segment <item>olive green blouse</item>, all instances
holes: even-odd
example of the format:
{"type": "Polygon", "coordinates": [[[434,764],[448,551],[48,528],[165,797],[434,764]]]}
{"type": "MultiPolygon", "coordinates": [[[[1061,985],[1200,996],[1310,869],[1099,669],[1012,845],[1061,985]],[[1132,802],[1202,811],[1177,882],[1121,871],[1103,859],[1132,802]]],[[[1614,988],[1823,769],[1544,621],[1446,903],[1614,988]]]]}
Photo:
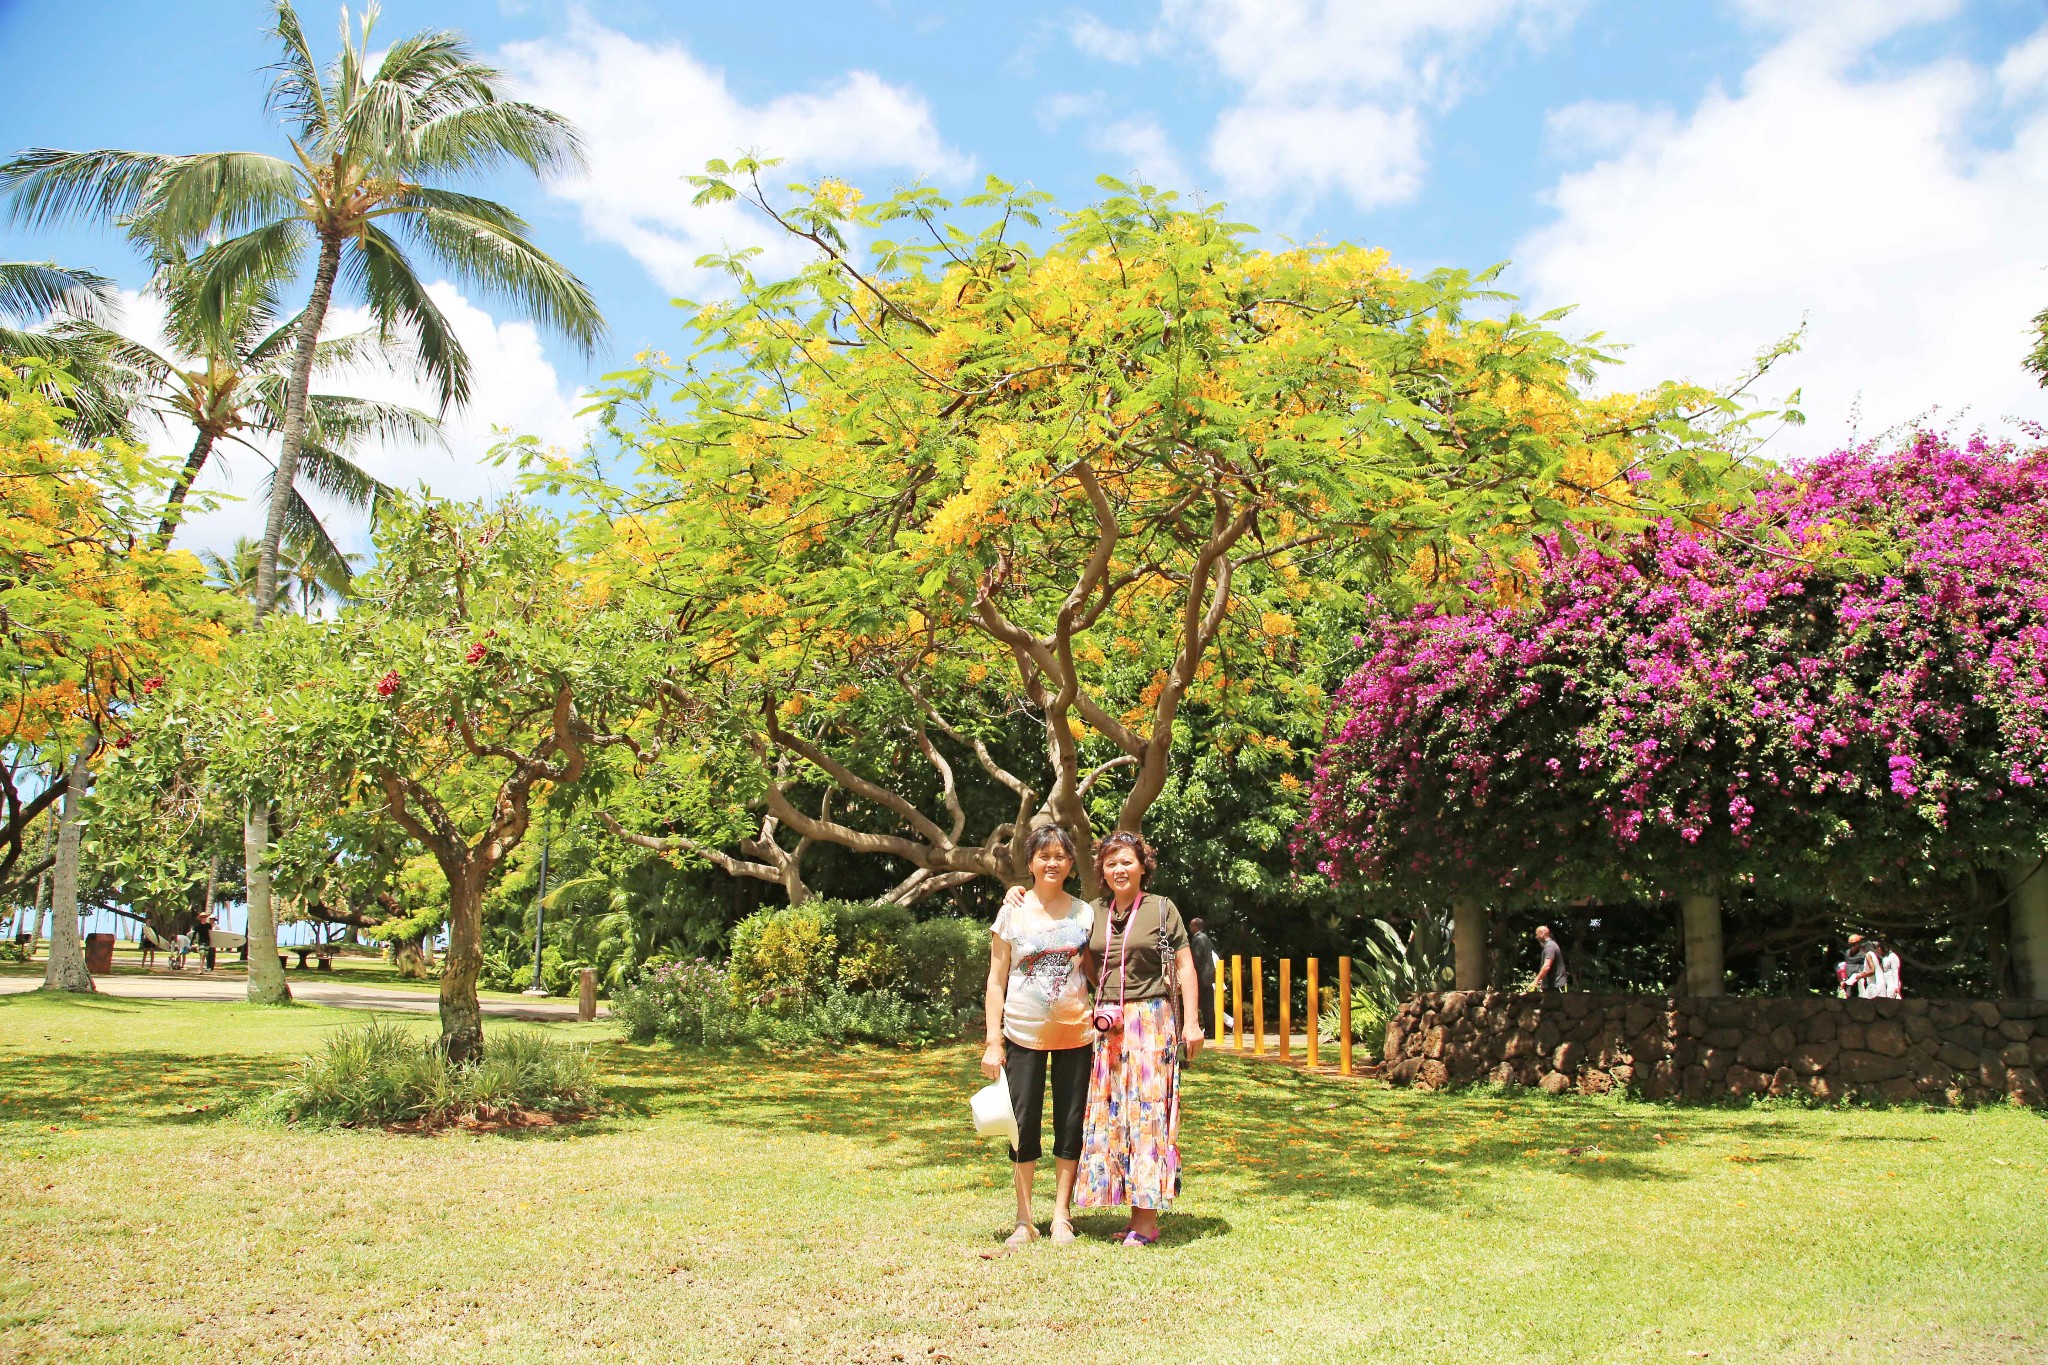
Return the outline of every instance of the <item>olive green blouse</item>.
{"type": "Polygon", "coordinates": [[[1130,915],[1112,923],[1113,899],[1106,896],[1097,903],[1090,945],[1101,982],[1096,994],[1097,1004],[1132,1003],[1174,997],[1176,954],[1190,945],[1181,915],[1171,899],[1145,892],[1130,915]],[[1114,928],[1114,946],[1109,942],[1114,928]]]}

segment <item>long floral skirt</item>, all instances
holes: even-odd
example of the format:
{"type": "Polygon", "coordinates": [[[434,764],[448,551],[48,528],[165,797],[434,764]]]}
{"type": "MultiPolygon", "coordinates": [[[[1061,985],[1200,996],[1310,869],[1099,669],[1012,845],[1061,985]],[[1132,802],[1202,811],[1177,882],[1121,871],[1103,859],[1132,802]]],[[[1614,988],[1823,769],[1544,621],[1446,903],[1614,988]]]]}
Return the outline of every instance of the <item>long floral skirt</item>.
{"type": "Polygon", "coordinates": [[[1122,1026],[1098,1037],[1095,1048],[1075,1197],[1079,1207],[1094,1208],[1128,1204],[1135,1208],[1166,1210],[1180,1190],[1180,1161],[1177,1143],[1178,1113],[1174,1018],[1170,1001],[1162,999],[1125,1006],[1122,1026]]]}

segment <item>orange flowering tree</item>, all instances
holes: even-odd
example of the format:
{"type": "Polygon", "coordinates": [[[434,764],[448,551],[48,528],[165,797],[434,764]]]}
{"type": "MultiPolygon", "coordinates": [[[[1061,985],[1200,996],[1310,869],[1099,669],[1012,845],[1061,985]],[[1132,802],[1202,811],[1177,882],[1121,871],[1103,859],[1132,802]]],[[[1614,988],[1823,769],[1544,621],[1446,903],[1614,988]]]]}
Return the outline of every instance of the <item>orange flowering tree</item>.
{"type": "MultiPolygon", "coordinates": [[[[955,206],[924,187],[869,205],[843,182],[765,190],[765,162],[711,163],[699,201],[745,199],[814,255],[793,278],[757,280],[747,251],[726,258],[734,296],[695,309],[690,359],[646,357],[602,398],[608,428],[640,465],[630,482],[537,456],[536,486],[589,499],[581,534],[610,590],[639,599],[671,641],[665,688],[689,720],[690,764],[718,772],[728,839],[756,814],[763,876],[796,838],[886,856],[910,870],[898,899],[981,876],[1020,880],[1022,839],[1036,820],[1059,821],[1088,855],[1096,822],[1137,830],[1169,780],[1183,706],[1214,709],[1219,743],[1258,742],[1228,722],[1276,692],[1321,705],[1301,624],[1334,600],[1395,591],[1457,592],[1526,575],[1534,540],[1682,514],[1735,478],[1742,417],[1728,397],[1688,387],[1594,397],[1587,385],[1606,355],[1460,270],[1413,278],[1376,250],[1344,244],[1260,250],[1250,229],[1147,188],[1108,182],[1103,202],[1051,218],[1046,196],[996,182],[955,206]]],[[[641,838],[704,848],[703,831],[674,822],[641,838]]]]}
{"type": "Polygon", "coordinates": [[[46,985],[90,991],[78,941],[80,806],[103,742],[124,743],[121,715],[131,700],[160,686],[162,670],[181,658],[211,656],[225,638],[224,605],[204,585],[203,569],[189,553],[154,549],[146,539],[157,509],[151,495],[169,483],[170,466],[119,442],[83,447],[62,434],[67,414],[45,397],[50,375],[0,362],[0,684],[10,694],[0,712],[0,882],[18,883],[54,868],[54,928],[46,985]],[[54,806],[59,814],[57,846],[40,860],[24,851],[24,834],[54,806]]]}

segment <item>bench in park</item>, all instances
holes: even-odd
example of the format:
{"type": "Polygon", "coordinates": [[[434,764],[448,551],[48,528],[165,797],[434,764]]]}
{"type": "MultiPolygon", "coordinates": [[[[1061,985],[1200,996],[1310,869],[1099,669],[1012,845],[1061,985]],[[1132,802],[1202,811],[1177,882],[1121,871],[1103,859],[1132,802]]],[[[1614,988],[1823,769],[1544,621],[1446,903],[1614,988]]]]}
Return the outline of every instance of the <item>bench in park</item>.
{"type": "Polygon", "coordinates": [[[309,945],[283,947],[279,953],[280,968],[287,967],[287,954],[296,954],[298,970],[306,970],[308,957],[314,957],[319,971],[332,971],[335,954],[332,945],[313,944],[309,945]]]}

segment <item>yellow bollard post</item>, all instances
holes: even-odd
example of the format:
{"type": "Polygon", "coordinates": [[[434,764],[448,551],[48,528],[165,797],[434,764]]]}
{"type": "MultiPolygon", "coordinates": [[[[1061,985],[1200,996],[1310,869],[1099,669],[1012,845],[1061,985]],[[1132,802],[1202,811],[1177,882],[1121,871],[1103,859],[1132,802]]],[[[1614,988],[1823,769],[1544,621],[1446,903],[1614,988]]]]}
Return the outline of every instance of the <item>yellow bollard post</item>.
{"type": "Polygon", "coordinates": [[[1306,961],[1306,1065],[1312,1069],[1318,1066],[1319,1044],[1319,1007],[1318,980],[1319,960],[1310,956],[1306,961]]]}
{"type": "Polygon", "coordinates": [[[1352,995],[1351,988],[1351,957],[1342,955],[1339,960],[1339,988],[1340,1074],[1348,1076],[1353,1073],[1351,1014],[1352,995]]]}
{"type": "Polygon", "coordinates": [[[1278,987],[1279,993],[1278,1015],[1279,1013],[1277,1056],[1284,1061],[1289,1059],[1292,1023],[1291,1002],[1291,958],[1282,958],[1279,963],[1278,987]]]}
{"type": "Polygon", "coordinates": [[[1215,1031],[1215,1036],[1207,1040],[1210,1044],[1222,1046],[1226,1015],[1226,986],[1220,966],[1213,976],[1213,993],[1214,1001],[1213,1020],[1215,1031]]]}
{"type": "Polygon", "coordinates": [[[1232,1018],[1235,1050],[1242,1052],[1244,1047],[1243,972],[1241,955],[1233,954],[1231,960],[1232,996],[1232,1018]]]}
{"type": "Polygon", "coordinates": [[[1263,1056],[1265,1041],[1265,1019],[1263,1011],[1263,974],[1261,957],[1253,956],[1251,965],[1254,1032],[1254,1056],[1263,1056]]]}

